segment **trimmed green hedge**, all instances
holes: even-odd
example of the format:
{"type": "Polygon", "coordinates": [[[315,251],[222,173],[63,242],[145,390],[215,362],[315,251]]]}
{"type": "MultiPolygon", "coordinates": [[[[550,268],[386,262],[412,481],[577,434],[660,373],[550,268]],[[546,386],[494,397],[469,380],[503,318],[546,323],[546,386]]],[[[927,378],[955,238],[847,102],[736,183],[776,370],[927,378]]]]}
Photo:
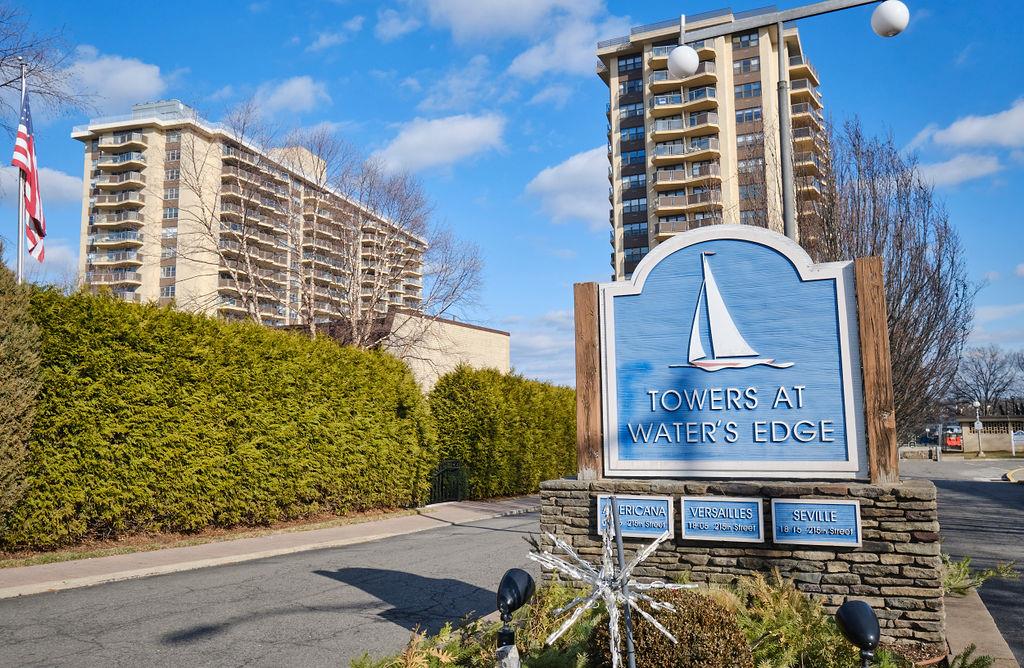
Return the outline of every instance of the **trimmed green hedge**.
{"type": "Polygon", "coordinates": [[[142,532],[193,531],[212,526],[257,525],[329,510],[336,512],[415,505],[425,499],[437,459],[427,403],[406,366],[388,355],[342,347],[329,340],[309,340],[300,335],[248,324],[234,324],[150,305],[132,305],[110,297],[42,291],[32,298],[33,313],[42,333],[41,390],[31,439],[26,493],[14,510],[0,521],[0,546],[51,548],[90,538],[107,538],[142,532]]]}
{"type": "Polygon", "coordinates": [[[537,492],[540,481],[574,474],[576,469],[575,414],[575,394],[572,389],[529,380],[514,374],[502,374],[493,370],[476,370],[463,366],[440,378],[430,394],[430,406],[436,425],[440,458],[456,460],[468,467],[470,493],[474,499],[537,492]]]}

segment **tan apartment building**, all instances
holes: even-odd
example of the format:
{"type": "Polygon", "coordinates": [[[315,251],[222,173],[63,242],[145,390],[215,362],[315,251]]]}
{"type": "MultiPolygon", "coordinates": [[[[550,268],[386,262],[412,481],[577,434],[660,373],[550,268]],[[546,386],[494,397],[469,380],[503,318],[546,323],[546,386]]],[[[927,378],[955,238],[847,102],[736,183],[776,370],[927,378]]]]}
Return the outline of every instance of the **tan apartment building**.
{"type": "MultiPolygon", "coordinates": [[[[685,79],[673,79],[667,68],[668,54],[679,44],[679,18],[652,24],[632,28],[630,35],[599,42],[597,73],[609,87],[608,134],[611,263],[614,281],[629,278],[640,259],[654,246],[674,234],[708,224],[751,224],[782,232],[778,107],[778,37],[773,26],[689,44],[701,57],[697,73],[685,79]]],[[[822,157],[826,152],[819,76],[804,54],[797,29],[784,29],[783,46],[788,65],[794,145],[794,163],[801,225],[817,214],[813,202],[822,195],[822,157]]],[[[724,24],[755,15],[759,10],[734,14],[727,9],[686,17],[686,31],[724,24]]]]}
{"type": "Polygon", "coordinates": [[[96,119],[73,130],[72,137],[84,143],[84,177],[80,251],[80,276],[88,287],[106,286],[128,301],[172,303],[186,310],[231,318],[251,318],[270,325],[298,324],[312,320],[324,322],[347,317],[356,307],[387,313],[389,308],[418,309],[422,303],[422,266],[426,242],[334,191],[322,176],[324,165],[307,150],[295,147],[263,152],[226,127],[205,121],[179,100],[134,105],[129,116],[96,119]]]}

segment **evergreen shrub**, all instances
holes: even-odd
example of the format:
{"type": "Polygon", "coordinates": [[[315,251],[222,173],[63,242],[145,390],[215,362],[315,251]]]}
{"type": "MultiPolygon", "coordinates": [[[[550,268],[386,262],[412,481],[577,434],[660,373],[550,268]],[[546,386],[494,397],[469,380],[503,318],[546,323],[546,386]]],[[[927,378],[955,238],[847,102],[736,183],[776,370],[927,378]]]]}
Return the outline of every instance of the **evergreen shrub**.
{"type": "Polygon", "coordinates": [[[575,393],[572,389],[526,379],[516,374],[503,374],[495,370],[477,370],[462,366],[439,379],[429,396],[431,412],[435,420],[440,458],[457,461],[467,467],[472,499],[535,493],[541,481],[576,473],[575,393]]]}
{"type": "Polygon", "coordinates": [[[31,439],[24,496],[13,510],[0,517],[0,548],[53,548],[91,538],[110,538],[145,532],[192,532],[208,527],[259,525],[329,511],[337,513],[414,505],[424,500],[437,459],[427,403],[405,364],[383,353],[344,348],[334,342],[244,323],[231,323],[151,305],[128,304],[113,297],[40,291],[32,298],[32,312],[42,334],[41,387],[31,439]]]}

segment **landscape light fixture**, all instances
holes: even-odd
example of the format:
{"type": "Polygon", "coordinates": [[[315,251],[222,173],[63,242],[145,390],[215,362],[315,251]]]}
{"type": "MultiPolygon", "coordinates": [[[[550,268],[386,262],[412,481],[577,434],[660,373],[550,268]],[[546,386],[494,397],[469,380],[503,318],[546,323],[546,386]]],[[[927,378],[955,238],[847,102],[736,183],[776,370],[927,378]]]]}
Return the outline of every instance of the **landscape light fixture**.
{"type": "MultiPolygon", "coordinates": [[[[789,97],[788,66],[783,43],[784,26],[801,19],[865,5],[876,4],[879,0],[823,0],[812,4],[779,11],[768,11],[738,18],[731,23],[713,25],[693,31],[689,37],[690,41],[698,42],[745,31],[776,26],[779,66],[779,111],[780,157],[782,176],[782,210],[785,235],[798,242],[795,206],[795,189],[792,159],[792,130],[790,126],[791,103],[789,97]]],[[[904,31],[909,24],[910,14],[908,7],[900,0],[884,0],[875,9],[871,18],[871,28],[881,37],[892,37],[904,31]]],[[[685,43],[685,16],[680,16],[679,45],[668,54],[668,72],[673,79],[683,79],[695,75],[700,64],[697,52],[685,43]]]]}
{"type": "Polygon", "coordinates": [[[835,618],[838,626],[848,641],[860,650],[862,668],[869,668],[874,657],[874,651],[878,646],[880,638],[880,630],[878,618],[870,606],[865,601],[857,600],[848,600],[840,606],[836,613],[835,618]]]}
{"type": "Polygon", "coordinates": [[[524,570],[517,568],[512,568],[506,572],[500,582],[497,593],[497,608],[504,626],[498,632],[497,647],[515,646],[514,631],[509,625],[513,613],[527,603],[533,597],[535,590],[534,580],[530,574],[524,570]]]}

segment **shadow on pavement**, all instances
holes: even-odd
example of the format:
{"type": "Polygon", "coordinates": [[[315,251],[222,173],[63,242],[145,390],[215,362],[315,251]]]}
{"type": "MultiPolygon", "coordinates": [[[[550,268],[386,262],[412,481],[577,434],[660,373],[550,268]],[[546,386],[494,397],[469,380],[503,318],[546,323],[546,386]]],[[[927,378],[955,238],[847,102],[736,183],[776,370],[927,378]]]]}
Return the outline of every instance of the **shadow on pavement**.
{"type": "Polygon", "coordinates": [[[432,578],[400,571],[356,567],[332,571],[317,570],[312,572],[357,588],[393,607],[378,613],[380,617],[410,630],[418,629],[432,634],[437,633],[446,622],[455,621],[471,613],[485,614],[496,609],[496,593],[459,580],[447,578],[432,578]]]}

